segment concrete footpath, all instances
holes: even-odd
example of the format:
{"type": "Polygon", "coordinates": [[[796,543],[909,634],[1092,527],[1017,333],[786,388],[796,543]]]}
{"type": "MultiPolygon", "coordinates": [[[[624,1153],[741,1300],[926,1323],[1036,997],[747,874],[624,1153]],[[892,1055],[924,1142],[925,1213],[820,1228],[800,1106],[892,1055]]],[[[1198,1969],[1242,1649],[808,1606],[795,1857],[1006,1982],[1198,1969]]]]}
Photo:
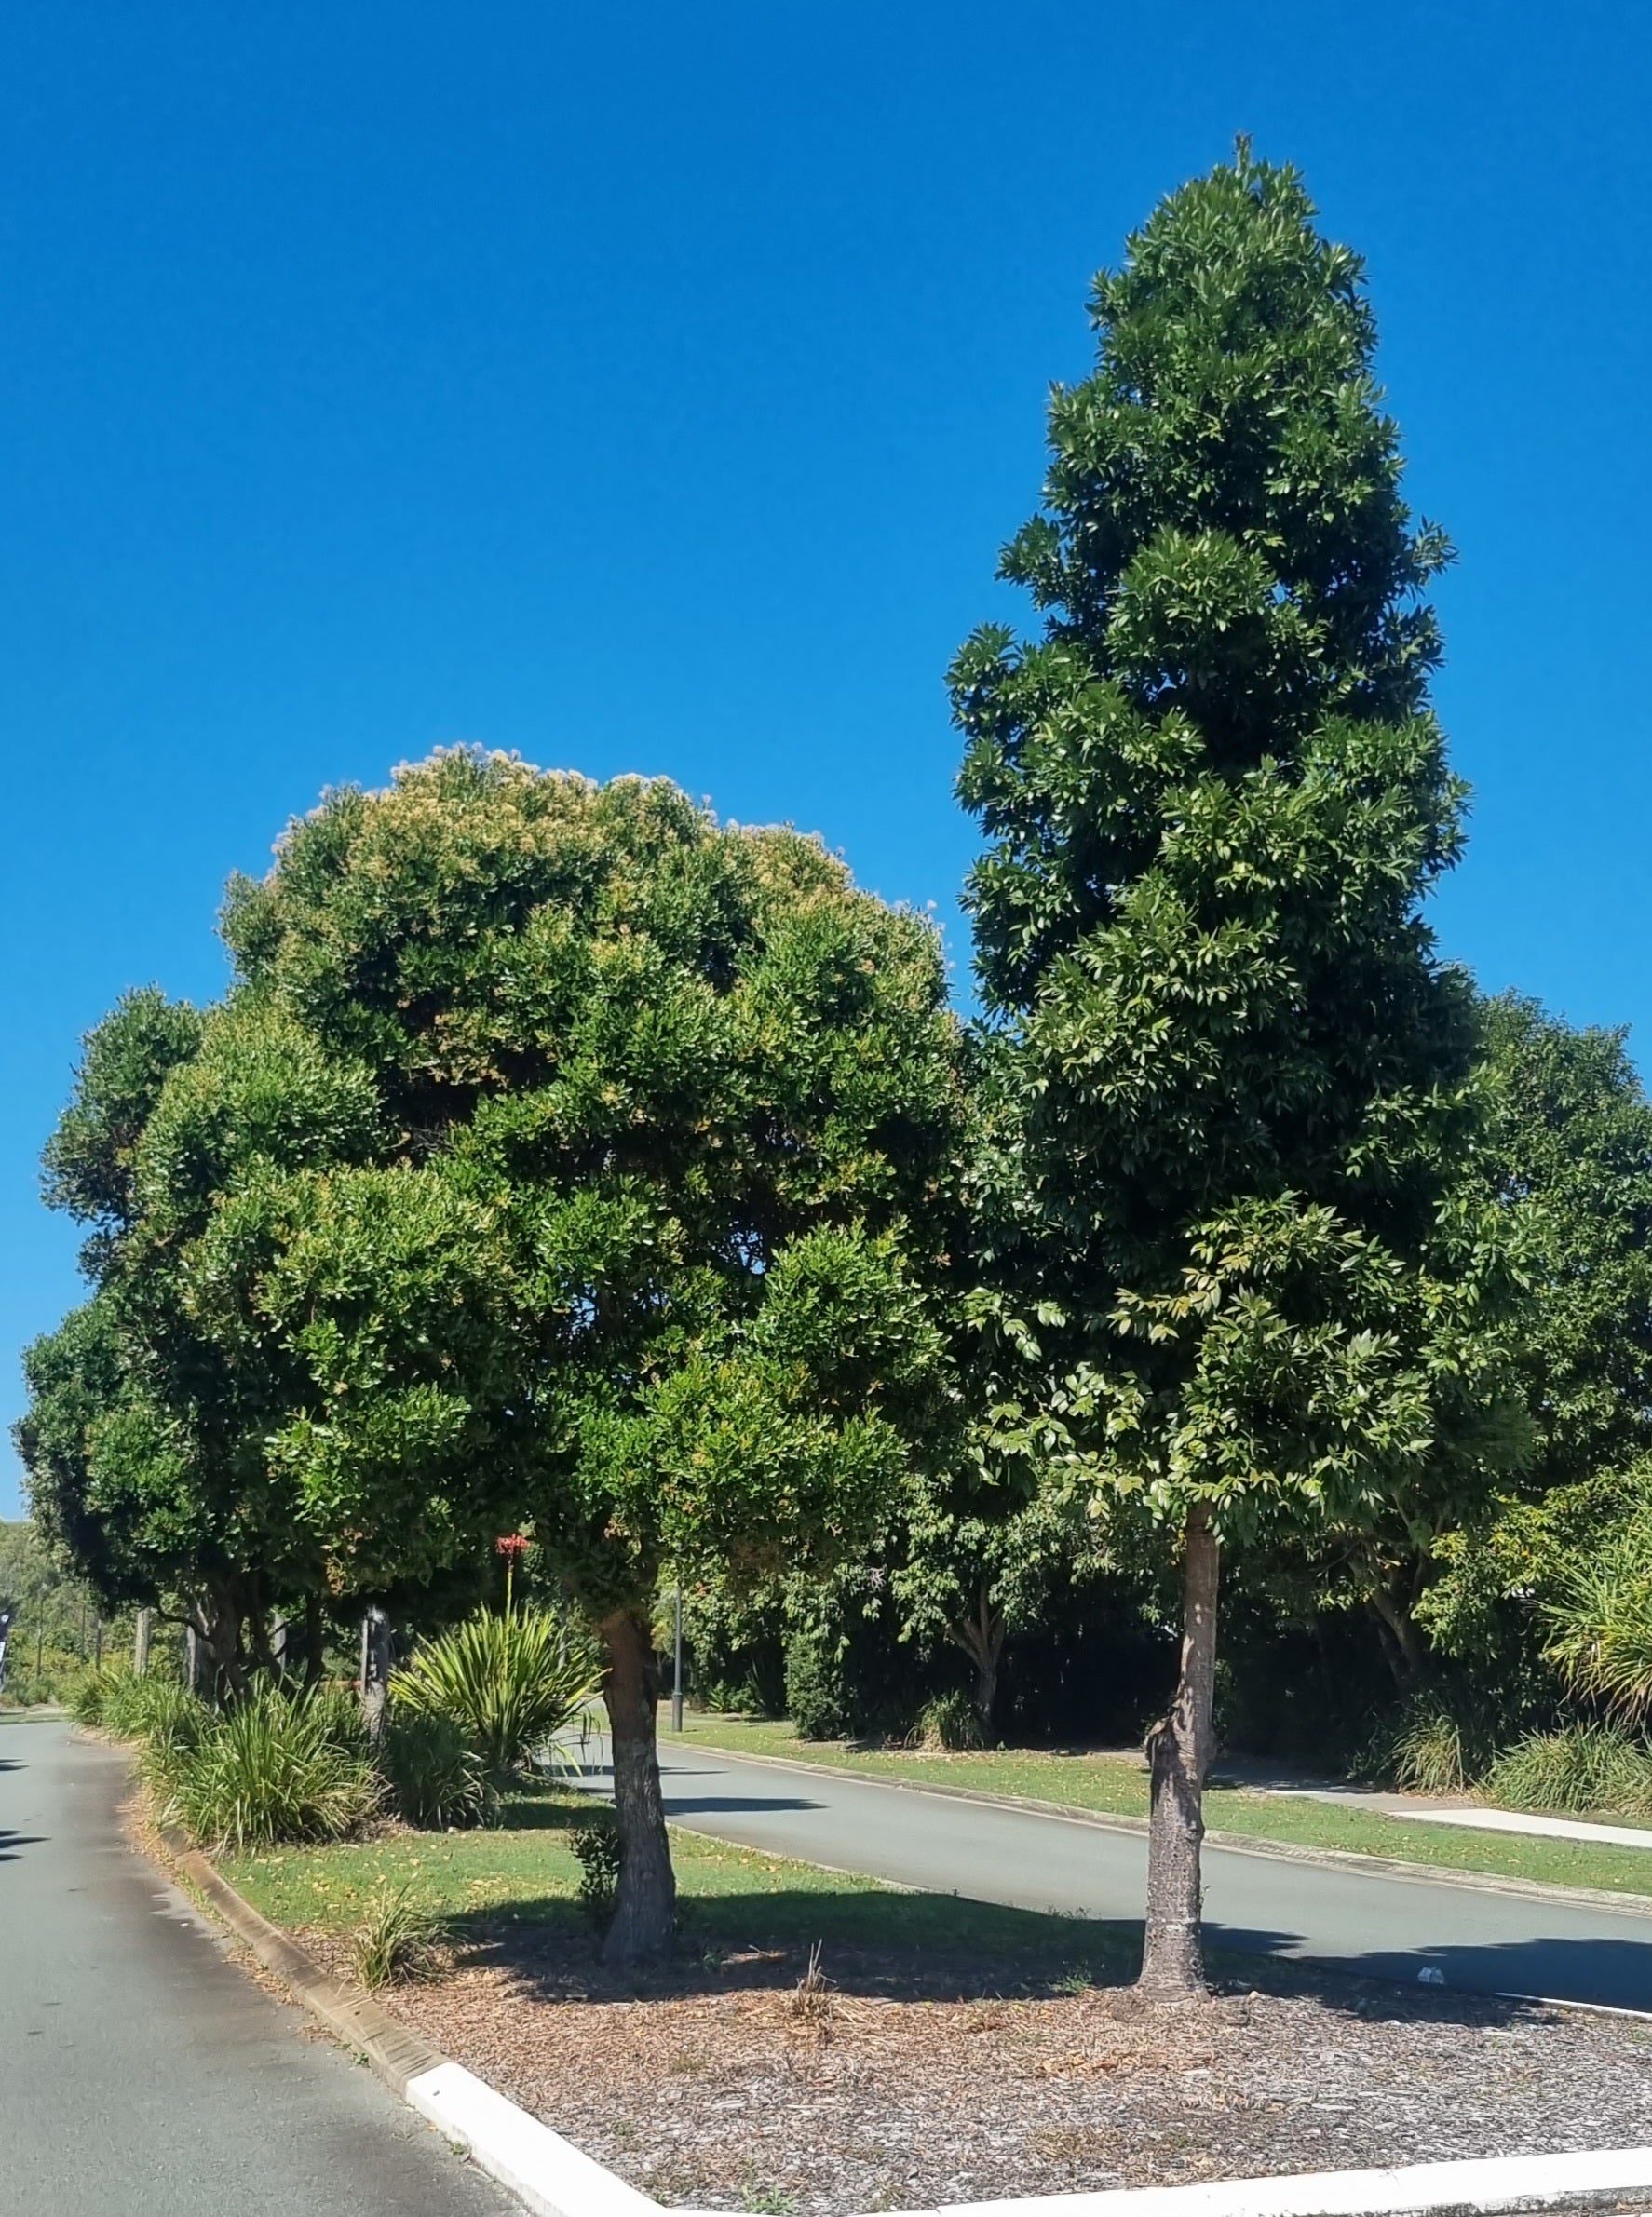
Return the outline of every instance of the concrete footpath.
{"type": "MultiPolygon", "coordinates": [[[[1327,1963],[1348,1971],[1415,1982],[1423,1971],[1461,1991],[1530,1994],[1652,2011],[1652,1913],[1455,1881],[1416,1878],[1294,1858],[1206,1846],[1208,1935],[1215,1947],[1327,1963]]],[[[1039,1812],[844,1777],[801,1764],[753,1762],[660,1737],[666,1814],[680,1824],[772,1852],[1015,1907],[1107,1920],[1139,1921],[1145,1890],[1145,1841],[1142,1834],[1039,1812]]],[[[587,1782],[605,1788],[605,1773],[587,1782]]]]}
{"type": "Polygon", "coordinates": [[[260,1990],[228,1959],[215,1927],[127,1845],[117,1819],[128,1771],[120,1752],[74,1739],[62,1723],[0,1724],[0,2217],[498,2217],[520,2207],[353,2061],[314,2032],[303,2012],[260,1990]]]}

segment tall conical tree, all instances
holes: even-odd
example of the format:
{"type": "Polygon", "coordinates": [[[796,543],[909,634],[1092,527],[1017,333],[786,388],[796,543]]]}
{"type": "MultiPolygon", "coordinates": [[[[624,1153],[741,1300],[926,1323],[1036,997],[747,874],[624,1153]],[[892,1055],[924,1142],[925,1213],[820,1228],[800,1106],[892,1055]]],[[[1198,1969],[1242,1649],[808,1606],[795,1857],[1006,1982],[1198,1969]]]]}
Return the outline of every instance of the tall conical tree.
{"type": "Polygon", "coordinates": [[[968,889],[983,1001],[1020,1051],[1026,1159],[1042,1234],[1026,1296],[1062,1307],[1068,1330],[1059,1399],[1104,1507],[1146,1508],[1184,1570],[1185,1633],[1175,1702],[1154,1736],[1145,1987],[1171,1995],[1203,1987],[1198,1873],[1203,1777],[1210,1756],[1219,1548],[1312,1521],[1359,1521],[1429,1464],[1458,1454],[1491,1390],[1474,1354],[1475,1227],[1450,1220],[1443,1172],[1473,1048],[1467,986],[1437,963],[1420,901],[1458,852],[1463,799],[1426,697],[1440,642],[1421,591],[1450,550],[1401,500],[1397,437],[1371,375],[1375,335],[1357,257],[1320,237],[1297,174],[1256,160],[1242,141],[1233,160],[1167,198],[1094,291],[1095,372],[1050,400],[1051,461],[1042,509],[1005,551],[1000,574],[1028,588],[1046,621],[1035,643],[992,626],[966,644],[951,678],[967,749],[959,791],[989,837],[968,889]]]}

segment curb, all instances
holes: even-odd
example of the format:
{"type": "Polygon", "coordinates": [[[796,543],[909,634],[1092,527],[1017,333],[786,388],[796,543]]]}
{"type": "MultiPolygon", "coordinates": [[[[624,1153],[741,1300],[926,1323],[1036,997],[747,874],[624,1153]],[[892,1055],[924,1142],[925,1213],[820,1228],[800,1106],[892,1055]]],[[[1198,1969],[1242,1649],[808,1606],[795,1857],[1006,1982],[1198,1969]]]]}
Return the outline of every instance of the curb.
{"type": "Polygon", "coordinates": [[[205,1899],[223,1924],[345,2047],[359,2055],[391,2090],[540,2217],[663,2217],[658,2206],[395,2019],[368,1994],[330,1979],[303,1949],[256,1911],[177,1828],[163,1828],[158,1835],[176,1870],[205,1899]]]}
{"type": "MultiPolygon", "coordinates": [[[[370,1995],[327,1978],[305,1951],[255,1910],[175,1827],[158,1833],[169,1859],[234,1935],[346,2047],[364,2060],[386,2086],[539,2217],[716,2217],[716,2213],[666,2210],[396,2020],[370,1995]]],[[[1374,2170],[1325,2172],[1183,2186],[1111,2190],[945,2206],[912,2217],[1513,2217],[1513,2213],[1613,2209],[1625,2192],[1652,2192],[1652,2148],[1448,2162],[1374,2170]]]]}
{"type": "MultiPolygon", "coordinates": [[[[1652,1915],[1652,1895],[1563,1886],[1347,1850],[1311,1848],[1249,1834],[1212,1830],[1204,1833],[1204,1845],[1222,1851],[1449,1886],[1459,1886],[1562,1903],[1613,1908],[1627,1915],[1652,1915]]],[[[805,1776],[820,1776],[906,1792],[926,1793],[986,1806],[1028,1811],[1070,1822],[1146,1837],[1149,1818],[934,1781],[891,1778],[834,1765],[747,1751],[686,1738],[670,1744],[805,1776]]]]}
{"type": "Polygon", "coordinates": [[[1547,2213],[1618,2209],[1623,2193],[1652,2188],[1652,2150],[1646,2148],[1581,2154],[1471,2160],[1336,2173],[1317,2173],[1166,2188],[1148,2188],[941,2207],[923,2217],[1510,2217],[1513,2212],[1547,2213]]]}

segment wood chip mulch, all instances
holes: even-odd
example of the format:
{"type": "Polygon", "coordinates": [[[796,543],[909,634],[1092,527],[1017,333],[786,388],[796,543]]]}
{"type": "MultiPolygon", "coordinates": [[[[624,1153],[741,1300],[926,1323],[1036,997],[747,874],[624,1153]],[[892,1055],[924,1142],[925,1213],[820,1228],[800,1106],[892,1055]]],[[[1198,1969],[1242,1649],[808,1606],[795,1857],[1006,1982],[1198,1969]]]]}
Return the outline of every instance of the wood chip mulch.
{"type": "MultiPolygon", "coordinates": [[[[384,1998],[434,2043],[662,2203],[825,2217],[992,2198],[1466,2157],[1652,2143],[1652,2024],[1266,1969],[1270,1991],[1225,1992],[1192,2009],[1148,2008],[1126,1989],[991,1991],[992,1970],[843,1950],[810,1989],[806,1954],[764,1947],[683,1960],[644,1989],[613,1984],[582,1944],[517,1927],[470,1929],[431,1980],[391,1990],[384,1998]]],[[[337,1963],[337,1943],[303,1936],[337,1963]]]]}

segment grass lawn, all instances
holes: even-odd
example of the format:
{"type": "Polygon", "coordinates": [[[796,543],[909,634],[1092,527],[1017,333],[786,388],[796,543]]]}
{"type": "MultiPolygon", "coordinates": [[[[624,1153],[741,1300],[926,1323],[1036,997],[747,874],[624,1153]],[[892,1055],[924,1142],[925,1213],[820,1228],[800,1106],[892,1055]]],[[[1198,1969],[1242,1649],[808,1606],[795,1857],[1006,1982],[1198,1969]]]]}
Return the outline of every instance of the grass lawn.
{"type": "MultiPolygon", "coordinates": [[[[1206,1791],[1206,1817],[1210,1830],[1315,1848],[1380,1856],[1416,1863],[1559,1885],[1652,1896],[1652,1851],[1414,1822],[1372,1810],[1217,1785],[1206,1791]]],[[[1019,1750],[947,1753],[859,1748],[851,1743],[801,1741],[789,1723],[689,1712],[684,1737],[730,1752],[773,1755],[870,1775],[1048,1801],[1106,1814],[1145,1816],[1148,1778],[1138,1755],[1019,1750]]],[[[662,1737],[670,1737],[662,1713],[662,1737]]]]}
{"type": "MultiPolygon", "coordinates": [[[[885,1954],[1002,1963],[1021,1978],[1045,1981],[1066,1973],[1101,1983],[1131,1975],[1140,1955],[1134,1930],[1073,1918],[1035,1914],[941,1895],[912,1894],[876,1880],[780,1859],[672,1828],[672,1845],[684,1930],[711,1949],[841,1947],[885,1954]]],[[[266,1917],[285,1927],[347,1934],[383,1889],[403,1886],[459,1939],[512,1925],[540,1927],[545,1938],[578,1939],[587,1929],[575,1899],[580,1869],[566,1837],[571,1827],[590,1816],[589,1799],[544,1784],[509,1794],[500,1825],[448,1833],[396,1830],[361,1843],[282,1847],[220,1859],[224,1874],[266,1917]]]]}

